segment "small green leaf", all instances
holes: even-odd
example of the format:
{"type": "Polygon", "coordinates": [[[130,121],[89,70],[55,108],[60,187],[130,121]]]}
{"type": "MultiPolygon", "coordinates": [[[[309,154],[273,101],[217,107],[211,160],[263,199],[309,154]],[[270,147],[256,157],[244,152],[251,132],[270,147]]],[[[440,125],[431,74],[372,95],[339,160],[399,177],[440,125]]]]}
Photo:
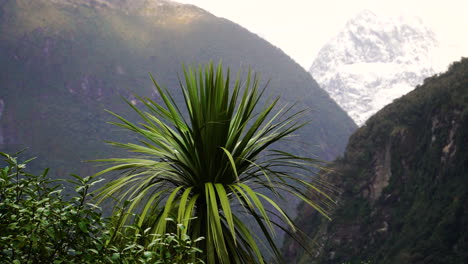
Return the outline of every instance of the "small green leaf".
{"type": "Polygon", "coordinates": [[[120,259],[120,253],[113,253],[111,258],[113,259],[111,260],[116,260],[120,259]]]}
{"type": "Polygon", "coordinates": [[[79,222],[78,225],[81,231],[86,232],[88,232],[87,224],[84,222],[79,222]]]}

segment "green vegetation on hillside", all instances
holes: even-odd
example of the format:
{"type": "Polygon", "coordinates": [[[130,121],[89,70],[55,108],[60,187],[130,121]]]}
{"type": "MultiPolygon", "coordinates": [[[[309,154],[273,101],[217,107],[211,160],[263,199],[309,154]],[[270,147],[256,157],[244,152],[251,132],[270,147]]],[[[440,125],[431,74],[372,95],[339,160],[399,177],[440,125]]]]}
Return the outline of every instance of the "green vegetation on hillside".
{"type": "Polygon", "coordinates": [[[373,263],[425,263],[468,263],[468,257],[468,150],[468,58],[451,65],[447,72],[427,79],[413,91],[390,104],[367,121],[365,125],[352,135],[343,158],[337,159],[330,167],[338,173],[329,173],[326,178],[341,188],[343,192],[336,210],[332,215],[333,221],[326,223],[305,207],[299,206],[297,224],[302,226],[314,240],[318,253],[314,258],[303,254],[289,241],[283,247],[284,254],[294,263],[338,263],[349,261],[369,260],[373,263]]]}

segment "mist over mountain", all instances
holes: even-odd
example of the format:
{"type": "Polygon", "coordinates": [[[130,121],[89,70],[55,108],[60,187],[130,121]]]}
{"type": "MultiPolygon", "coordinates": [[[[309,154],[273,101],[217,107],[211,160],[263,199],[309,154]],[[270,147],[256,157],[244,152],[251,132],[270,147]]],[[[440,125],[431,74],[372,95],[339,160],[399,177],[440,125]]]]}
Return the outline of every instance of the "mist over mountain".
{"type": "Polygon", "coordinates": [[[358,125],[362,125],[370,116],[397,98],[409,92],[426,78],[439,71],[436,54],[439,49],[439,42],[434,33],[417,18],[402,17],[391,19],[380,18],[370,11],[363,11],[348,22],[342,31],[332,39],[320,50],[309,71],[318,82],[330,95],[354,120],[358,125]]]}
{"type": "Polygon", "coordinates": [[[389,104],[372,117],[352,135],[344,155],[330,165],[332,172],[323,175],[324,179],[335,185],[341,191],[331,221],[326,220],[302,204],[298,208],[297,222],[312,239],[313,255],[305,254],[298,245],[289,240],[283,245],[283,255],[293,263],[368,263],[388,264],[393,263],[429,264],[434,263],[468,263],[468,147],[468,58],[459,62],[455,62],[446,73],[427,78],[422,85],[416,87],[413,91],[389,104]]]}

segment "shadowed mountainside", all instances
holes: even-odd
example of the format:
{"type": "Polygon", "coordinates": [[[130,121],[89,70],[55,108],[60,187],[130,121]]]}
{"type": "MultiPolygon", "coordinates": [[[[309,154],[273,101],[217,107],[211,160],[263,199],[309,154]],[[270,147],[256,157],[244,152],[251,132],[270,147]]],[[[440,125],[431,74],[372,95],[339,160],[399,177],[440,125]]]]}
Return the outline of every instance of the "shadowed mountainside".
{"type": "Polygon", "coordinates": [[[287,240],[283,247],[284,255],[293,263],[337,263],[367,261],[381,264],[404,263],[468,263],[468,169],[468,58],[453,64],[447,72],[427,79],[413,91],[389,105],[368,120],[364,126],[356,131],[351,137],[344,156],[330,165],[335,172],[323,176],[342,190],[337,207],[329,223],[303,204],[299,205],[297,222],[314,241],[313,247],[317,250],[312,257],[303,253],[292,241],[287,240]]]}
{"type": "Polygon", "coordinates": [[[0,150],[15,151],[23,147],[29,147],[32,155],[39,156],[46,166],[50,166],[53,177],[75,172],[82,175],[95,171],[90,165],[80,161],[109,156],[114,151],[105,146],[102,140],[134,140],[107,124],[113,118],[104,109],[128,116],[132,114],[120,97],[133,100],[133,93],[158,100],[158,95],[154,92],[149,73],[176,94],[176,101],[181,102],[178,83],[182,63],[190,65],[222,60],[223,64],[230,67],[234,74],[239,70],[246,72],[249,67],[262,74],[262,80],[271,82],[266,94],[273,97],[281,95],[283,105],[299,101],[298,108],[313,108],[309,118],[312,124],[302,130],[299,140],[304,143],[294,144],[294,148],[303,153],[314,154],[329,161],[342,152],[349,136],[356,126],[346,114],[316,83],[309,74],[280,50],[234,23],[214,16],[196,7],[158,0],[131,2],[126,1],[24,0],[7,0],[0,3],[0,99],[2,112],[0,116],[0,150]]]}

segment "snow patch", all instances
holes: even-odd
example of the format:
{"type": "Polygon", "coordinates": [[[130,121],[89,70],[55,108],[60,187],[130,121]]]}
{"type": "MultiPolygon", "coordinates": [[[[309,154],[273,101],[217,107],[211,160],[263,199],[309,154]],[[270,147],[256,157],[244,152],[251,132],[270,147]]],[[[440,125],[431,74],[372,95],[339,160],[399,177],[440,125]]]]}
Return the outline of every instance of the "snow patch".
{"type": "Polygon", "coordinates": [[[421,22],[420,18],[408,17],[401,17],[389,19],[382,19],[369,11],[364,11],[346,24],[345,28],[322,48],[309,71],[320,85],[353,118],[358,125],[362,125],[370,116],[395,99],[409,92],[426,78],[443,69],[434,54],[441,52],[439,43],[434,33],[421,22]]]}

